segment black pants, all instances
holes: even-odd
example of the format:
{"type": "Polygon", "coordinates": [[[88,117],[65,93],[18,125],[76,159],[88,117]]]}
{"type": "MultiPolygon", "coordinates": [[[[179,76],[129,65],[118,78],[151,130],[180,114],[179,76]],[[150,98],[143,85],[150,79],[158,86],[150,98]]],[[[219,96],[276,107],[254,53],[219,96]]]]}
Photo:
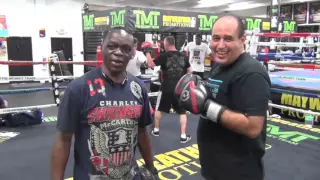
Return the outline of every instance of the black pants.
{"type": "Polygon", "coordinates": [[[186,111],[182,108],[179,105],[178,101],[174,96],[174,92],[163,92],[159,91],[159,94],[157,100],[156,106],[156,110],[167,113],[171,112],[170,111],[171,107],[175,110],[177,114],[186,114],[186,111]]]}

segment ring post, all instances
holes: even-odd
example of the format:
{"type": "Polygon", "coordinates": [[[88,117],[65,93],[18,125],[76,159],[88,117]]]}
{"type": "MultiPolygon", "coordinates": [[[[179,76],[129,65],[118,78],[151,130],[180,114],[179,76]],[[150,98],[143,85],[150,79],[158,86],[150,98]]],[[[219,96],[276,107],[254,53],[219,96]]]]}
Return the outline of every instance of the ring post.
{"type": "Polygon", "coordinates": [[[52,90],[55,104],[56,104],[58,107],[60,103],[59,94],[59,89],[58,91],[59,86],[57,80],[55,65],[55,61],[58,60],[53,56],[54,57],[50,57],[49,65],[49,69],[51,80],[52,90]]]}

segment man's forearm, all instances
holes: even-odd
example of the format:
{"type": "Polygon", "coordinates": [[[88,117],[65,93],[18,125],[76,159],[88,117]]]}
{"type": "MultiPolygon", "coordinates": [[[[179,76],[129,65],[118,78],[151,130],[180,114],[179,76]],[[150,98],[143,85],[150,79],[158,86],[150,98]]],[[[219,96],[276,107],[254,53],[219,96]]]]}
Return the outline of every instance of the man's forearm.
{"type": "Polygon", "coordinates": [[[155,65],[151,56],[150,53],[148,53],[146,54],[147,60],[147,64],[149,68],[153,68],[155,65]]]}
{"type": "Polygon", "coordinates": [[[248,134],[249,129],[250,125],[250,120],[243,114],[231,111],[232,110],[225,110],[221,115],[220,119],[220,123],[227,128],[232,130],[233,131],[247,136],[248,134]]]}
{"type": "Polygon", "coordinates": [[[64,174],[65,168],[67,164],[69,156],[70,150],[70,146],[71,142],[56,142],[54,146],[53,151],[51,155],[51,180],[63,180],[64,178],[64,174]]]}
{"type": "Polygon", "coordinates": [[[138,139],[138,145],[140,152],[140,153],[144,160],[147,167],[153,167],[153,159],[151,145],[149,136],[147,132],[146,128],[139,128],[138,139]]]}

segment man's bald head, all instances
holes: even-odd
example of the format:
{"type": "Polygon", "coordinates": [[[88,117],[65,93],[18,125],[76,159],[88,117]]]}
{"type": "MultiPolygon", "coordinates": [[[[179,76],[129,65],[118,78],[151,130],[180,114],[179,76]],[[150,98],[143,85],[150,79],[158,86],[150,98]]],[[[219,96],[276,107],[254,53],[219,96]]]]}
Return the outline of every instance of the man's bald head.
{"type": "Polygon", "coordinates": [[[244,36],[245,34],[245,27],[243,22],[241,18],[237,16],[231,15],[224,15],[226,16],[222,16],[218,18],[215,22],[213,26],[217,23],[224,23],[224,21],[230,21],[234,20],[237,24],[238,38],[240,38],[244,36]]]}
{"type": "Polygon", "coordinates": [[[133,33],[131,33],[125,29],[121,27],[115,27],[109,30],[110,31],[105,32],[104,36],[103,41],[104,42],[109,39],[110,39],[111,35],[115,33],[117,33],[121,35],[127,36],[131,39],[132,37],[132,41],[134,44],[134,38],[132,34],[133,33]]]}
{"type": "Polygon", "coordinates": [[[219,18],[214,24],[212,30],[212,42],[211,44],[212,54],[215,59],[215,62],[222,65],[228,65],[234,62],[244,51],[244,43],[246,38],[244,32],[244,26],[242,20],[236,16],[228,15],[219,18]]]}
{"type": "Polygon", "coordinates": [[[134,39],[132,34],[126,30],[120,27],[118,28],[114,28],[112,29],[105,35],[102,48],[104,67],[112,74],[117,74],[125,72],[127,64],[134,54],[134,39]]]}

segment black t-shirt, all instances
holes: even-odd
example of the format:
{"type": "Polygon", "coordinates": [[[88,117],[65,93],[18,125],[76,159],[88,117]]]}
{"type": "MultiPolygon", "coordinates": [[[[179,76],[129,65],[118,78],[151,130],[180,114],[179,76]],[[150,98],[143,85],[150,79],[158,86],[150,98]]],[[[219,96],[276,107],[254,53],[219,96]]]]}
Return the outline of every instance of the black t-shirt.
{"type": "MultiPolygon", "coordinates": [[[[266,118],[263,130],[257,138],[252,139],[232,131],[222,126],[204,118],[200,118],[197,132],[201,166],[203,176],[215,180],[262,180],[264,175],[264,171],[262,158],[265,152],[266,130],[266,118]]],[[[233,111],[242,113],[248,116],[266,116],[266,112],[268,108],[268,101],[270,97],[270,88],[271,84],[268,73],[262,65],[248,54],[244,53],[231,65],[227,67],[222,67],[216,64],[212,70],[208,80],[207,86],[210,91],[211,99],[233,111]]]]}
{"type": "Polygon", "coordinates": [[[135,151],[138,141],[138,128],[149,126],[152,122],[152,117],[150,112],[148,95],[146,87],[141,80],[129,74],[127,76],[127,81],[123,84],[116,84],[112,83],[105,78],[100,68],[96,68],[70,83],[67,88],[59,108],[57,127],[59,131],[74,133],[75,140],[74,147],[74,178],[78,180],[103,179],[113,179],[140,180],[139,168],[136,163],[135,156],[135,151]]]}
{"type": "Polygon", "coordinates": [[[189,60],[187,56],[184,54],[178,51],[168,51],[161,54],[156,58],[154,60],[154,64],[155,62],[156,66],[161,66],[161,75],[162,81],[161,90],[164,92],[173,92],[176,85],[180,78],[185,74],[186,74],[187,70],[190,66],[189,60]],[[181,69],[181,71],[178,70],[181,69]]]}

